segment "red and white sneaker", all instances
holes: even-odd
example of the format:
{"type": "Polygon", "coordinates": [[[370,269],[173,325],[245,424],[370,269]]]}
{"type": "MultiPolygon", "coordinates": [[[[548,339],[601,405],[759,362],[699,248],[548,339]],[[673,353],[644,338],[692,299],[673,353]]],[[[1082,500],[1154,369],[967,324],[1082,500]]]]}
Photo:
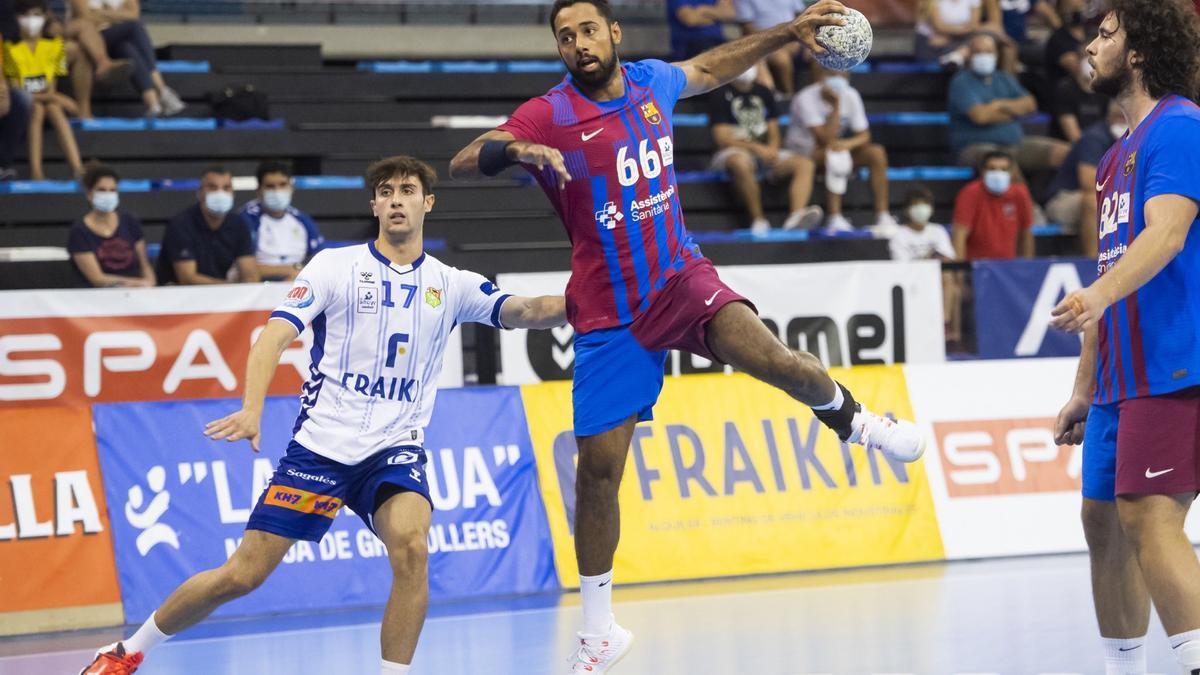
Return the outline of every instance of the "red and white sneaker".
{"type": "Polygon", "coordinates": [[[571,667],[569,672],[573,675],[598,675],[610,672],[611,667],[622,658],[630,649],[633,639],[633,633],[619,626],[613,619],[607,634],[599,635],[589,635],[579,632],[580,645],[574,656],[570,659],[571,667]]]}
{"type": "Polygon", "coordinates": [[[916,461],[924,454],[927,440],[914,423],[904,420],[895,420],[872,413],[860,405],[852,420],[852,431],[846,442],[877,449],[893,459],[907,463],[916,461]]]}
{"type": "Polygon", "coordinates": [[[128,675],[134,673],[143,662],[144,657],[141,652],[127,653],[122,642],[118,642],[104,647],[97,651],[95,659],[81,671],[79,675],[128,675]]]}

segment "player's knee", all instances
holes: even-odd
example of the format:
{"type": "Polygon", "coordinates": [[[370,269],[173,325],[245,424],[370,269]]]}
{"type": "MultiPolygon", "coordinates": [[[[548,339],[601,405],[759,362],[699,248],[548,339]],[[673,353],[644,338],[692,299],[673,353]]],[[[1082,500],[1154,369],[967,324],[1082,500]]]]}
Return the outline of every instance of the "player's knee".
{"type": "Polygon", "coordinates": [[[248,594],[259,587],[265,580],[270,573],[249,565],[235,563],[230,561],[220,568],[220,575],[218,587],[220,596],[227,598],[237,598],[248,594]]]}
{"type": "Polygon", "coordinates": [[[1118,498],[1117,511],[1121,529],[1127,538],[1136,545],[1148,537],[1168,519],[1161,514],[1156,513],[1151,504],[1146,499],[1134,499],[1118,498]]]}
{"type": "Polygon", "coordinates": [[[586,494],[594,497],[609,494],[616,494],[620,484],[621,470],[617,463],[605,461],[581,461],[578,467],[576,479],[576,494],[586,494]]]}
{"type": "Polygon", "coordinates": [[[392,537],[388,543],[388,552],[389,560],[394,576],[401,577],[410,577],[417,574],[422,574],[427,568],[429,547],[426,533],[416,530],[412,530],[392,537]]]}
{"type": "Polygon", "coordinates": [[[1120,525],[1118,521],[1115,504],[1108,502],[1102,502],[1094,500],[1084,499],[1080,514],[1084,533],[1089,549],[1094,552],[1105,549],[1112,545],[1114,538],[1120,535],[1120,525]]]}

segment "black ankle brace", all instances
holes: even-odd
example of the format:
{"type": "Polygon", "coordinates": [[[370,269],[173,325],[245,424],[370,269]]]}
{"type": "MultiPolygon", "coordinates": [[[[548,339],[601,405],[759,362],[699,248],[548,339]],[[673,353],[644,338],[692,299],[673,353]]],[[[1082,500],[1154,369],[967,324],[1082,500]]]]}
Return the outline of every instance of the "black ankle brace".
{"type": "Polygon", "coordinates": [[[835,410],[812,411],[818,420],[831,429],[835,431],[840,439],[844,441],[849,437],[852,431],[852,422],[855,413],[859,410],[859,406],[847,388],[835,381],[835,385],[841,389],[844,399],[842,406],[835,410]]]}

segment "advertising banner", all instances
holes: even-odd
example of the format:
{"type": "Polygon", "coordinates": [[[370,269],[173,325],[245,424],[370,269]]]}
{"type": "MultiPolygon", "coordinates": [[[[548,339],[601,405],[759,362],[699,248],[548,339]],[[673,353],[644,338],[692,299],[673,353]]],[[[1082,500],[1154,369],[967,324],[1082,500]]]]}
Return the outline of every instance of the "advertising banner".
{"type": "MultiPolygon", "coordinates": [[[[621,489],[621,541],[615,557],[621,583],[689,579],[940,559],[944,553],[923,466],[891,462],[878,452],[842,444],[801,405],[783,393],[742,374],[669,378],[654,413],[655,420],[637,425],[621,489]]],[[[574,485],[577,448],[572,430],[570,383],[554,382],[522,387],[562,584],[576,587],[578,576],[573,547],[574,485]]],[[[838,370],[834,375],[872,409],[907,418],[911,413],[902,370],[894,365],[838,370]]]]}
{"type": "Polygon", "coordinates": [[[0,590],[0,635],[107,625],[121,623],[120,596],[114,562],[112,536],[92,430],[92,418],[88,408],[27,408],[20,410],[0,410],[0,590]]]}
{"type": "Polygon", "coordinates": [[[1081,337],[1048,328],[1052,309],[1067,294],[1093,282],[1097,278],[1096,261],[1087,259],[1056,260],[1037,259],[1031,260],[982,261],[972,263],[979,356],[985,359],[999,359],[1023,357],[1079,356],[1081,337]]]}
{"type": "MultiPolygon", "coordinates": [[[[291,286],[284,283],[129,289],[91,289],[0,292],[0,409],[31,405],[88,405],[95,402],[111,402],[223,398],[239,393],[248,352],[272,309],[278,306],[291,286]]],[[[311,332],[308,328],[283,355],[269,393],[295,396],[308,372],[311,332]]],[[[462,386],[462,339],[456,330],[447,344],[441,386],[462,386]]]]}
{"type": "MultiPolygon", "coordinates": [[[[1087,550],[1080,521],[1082,446],[1057,446],[1053,439],[1054,420],[1072,392],[1077,359],[1061,358],[913,365],[905,367],[914,413],[931,441],[924,459],[947,557],[952,559],[1052,553],[1087,550]]],[[[1188,531],[1194,541],[1200,533],[1200,515],[1188,520],[1188,531]]]]}
{"type": "MultiPolygon", "coordinates": [[[[180,583],[195,573],[221,565],[236,549],[251,511],[290,439],[299,404],[292,398],[269,398],[263,416],[262,455],[253,453],[247,442],[212,442],[201,434],[205,423],[238,409],[234,400],[95,405],[96,434],[114,528],[114,544],[127,622],[140,622],[180,583]]],[[[558,589],[545,513],[538,493],[536,468],[517,388],[479,388],[442,391],[431,425],[426,430],[427,469],[435,509],[429,538],[431,599],[537,592],[558,589]]],[[[320,543],[297,542],[272,577],[254,593],[218,609],[217,616],[228,616],[311,610],[384,603],[392,580],[383,543],[353,514],[343,508],[320,543]]]]}
{"type": "MultiPolygon", "coordinates": [[[[793,265],[723,266],[717,268],[724,282],[754,303],[765,323],[791,347],[812,352],[828,366],[939,362],[945,359],[940,268],[936,261],[900,263],[890,261],[793,265]]],[[[573,328],[566,326],[546,331],[505,330],[500,336],[502,376],[505,384],[522,384],[571,378],[574,363],[573,328]]],[[[507,292],[520,295],[563,294],[570,273],[499,274],[497,284],[507,292]]],[[[673,352],[668,362],[669,374],[725,372],[725,368],[693,355],[673,352]]]]}

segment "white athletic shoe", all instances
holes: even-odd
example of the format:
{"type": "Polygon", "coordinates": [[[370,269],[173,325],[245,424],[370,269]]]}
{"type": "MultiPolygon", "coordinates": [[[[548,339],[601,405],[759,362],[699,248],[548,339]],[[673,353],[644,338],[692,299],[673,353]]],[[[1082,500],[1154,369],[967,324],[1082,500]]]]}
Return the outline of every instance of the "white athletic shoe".
{"type": "Polygon", "coordinates": [[[579,632],[580,646],[570,660],[571,666],[569,673],[573,675],[598,675],[606,673],[629,651],[633,640],[633,634],[616,623],[614,618],[606,635],[587,635],[579,632]]]}
{"type": "Polygon", "coordinates": [[[853,224],[841,214],[833,214],[828,217],[826,224],[826,228],[828,232],[832,233],[851,232],[855,231],[853,224]]]}
{"type": "Polygon", "coordinates": [[[852,431],[846,442],[878,449],[888,456],[896,460],[907,463],[916,461],[923,455],[926,445],[925,437],[914,423],[904,420],[893,420],[870,412],[860,404],[852,420],[852,431]]]}
{"type": "Polygon", "coordinates": [[[819,226],[824,214],[823,209],[819,206],[811,205],[800,210],[794,212],[790,214],[783,224],[783,229],[788,230],[798,229],[805,230],[811,230],[819,226]]]}
{"type": "Polygon", "coordinates": [[[756,236],[765,236],[770,232],[771,228],[770,222],[766,218],[761,218],[753,221],[750,227],[751,233],[756,236]]]}

